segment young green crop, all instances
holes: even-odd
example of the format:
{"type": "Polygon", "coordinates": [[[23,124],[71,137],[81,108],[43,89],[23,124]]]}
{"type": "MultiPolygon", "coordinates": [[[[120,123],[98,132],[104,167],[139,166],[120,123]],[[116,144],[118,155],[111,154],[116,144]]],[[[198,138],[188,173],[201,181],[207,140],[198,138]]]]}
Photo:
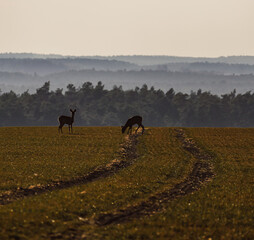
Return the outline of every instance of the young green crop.
{"type": "Polygon", "coordinates": [[[114,155],[119,148],[119,144],[122,140],[121,129],[108,127],[104,128],[96,127],[81,128],[76,126],[74,129],[74,134],[58,134],[56,127],[15,127],[11,128],[0,128],[0,193],[5,191],[12,190],[22,187],[27,188],[38,184],[43,185],[47,184],[53,181],[60,181],[68,180],[75,177],[82,176],[89,172],[97,166],[111,161],[114,155]]]}
{"type": "MultiPolygon", "coordinates": [[[[42,238],[44,233],[46,239],[51,234],[62,233],[70,227],[78,228],[84,219],[91,219],[105,212],[109,212],[120,207],[124,207],[128,204],[133,204],[147,197],[155,192],[172,187],[183,179],[191,168],[193,159],[190,159],[187,154],[183,151],[176,138],[174,137],[175,133],[173,129],[163,128],[153,129],[147,129],[145,135],[139,137],[138,150],[138,157],[132,165],[119,171],[112,176],[100,179],[85,185],[78,186],[59,191],[52,192],[19,200],[1,208],[1,222],[2,236],[9,236],[12,228],[16,228],[15,235],[20,236],[25,235],[29,238],[34,237],[42,238]]],[[[92,143],[96,145],[99,153],[90,158],[90,163],[87,159],[87,164],[92,164],[96,157],[105,152],[110,152],[113,160],[113,152],[117,151],[114,145],[110,145],[106,146],[101,144],[101,139],[95,137],[84,150],[91,151],[92,143]]],[[[91,131],[91,135],[99,132],[105,136],[109,130],[114,132],[117,139],[122,141],[117,132],[118,128],[113,129],[109,128],[91,128],[78,129],[82,132],[91,131]]],[[[94,226],[85,224],[79,227],[93,232],[94,226]]],[[[79,138],[80,145],[86,138],[79,138]]],[[[32,129],[36,132],[40,129],[32,129]]],[[[70,152],[68,156],[72,156],[70,152]]],[[[108,141],[104,138],[103,141],[108,141]]],[[[61,148],[64,146],[57,146],[61,148]]]]}
{"type": "MultiPolygon", "coordinates": [[[[0,239],[46,239],[53,238],[68,239],[78,237],[90,239],[234,239],[253,239],[253,191],[252,187],[253,175],[253,157],[254,129],[218,129],[202,128],[184,129],[188,136],[193,137],[197,145],[215,157],[210,160],[214,167],[215,177],[196,192],[170,201],[164,206],[163,211],[122,223],[105,226],[97,226],[93,220],[104,213],[112,213],[116,210],[137,204],[155,194],[174,187],[188,176],[197,160],[188,152],[183,149],[182,144],[176,137],[175,129],[169,128],[151,128],[145,130],[145,134],[139,137],[137,149],[138,156],[131,165],[120,170],[109,176],[101,178],[89,183],[25,198],[0,207],[0,239]]],[[[15,156],[16,151],[22,154],[22,150],[17,150],[19,145],[25,146],[26,154],[33,149],[41,159],[45,158],[48,165],[54,168],[50,173],[34,183],[49,182],[56,179],[54,173],[58,174],[61,178],[70,179],[93,170],[96,165],[105,165],[118,156],[117,151],[124,140],[118,128],[76,128],[74,136],[65,134],[60,136],[55,132],[51,133],[54,128],[21,128],[26,140],[9,149],[8,154],[15,156]],[[60,160],[62,150],[65,154],[64,166],[77,165],[71,167],[68,173],[63,174],[63,168],[60,160]],[[63,140],[67,144],[70,139],[74,139],[73,145],[69,147],[61,144],[63,140]],[[49,157],[56,149],[60,149],[54,160],[49,157]],[[42,155],[43,146],[47,146],[50,154],[42,155]],[[86,139],[90,135],[90,142],[86,139]],[[71,147],[76,150],[70,152],[71,147]],[[80,147],[84,152],[79,152],[80,147]]],[[[20,176],[23,186],[27,186],[31,184],[29,176],[37,166],[37,161],[29,165],[26,160],[23,167],[22,162],[18,165],[21,169],[25,180],[20,176]]],[[[5,136],[18,136],[16,128],[6,128],[5,136]]],[[[2,188],[6,190],[14,188],[2,178],[1,183],[2,188]]],[[[12,169],[7,176],[18,172],[12,169]]],[[[19,181],[13,180],[15,188],[19,181]]],[[[40,165],[37,170],[44,167],[40,165]]],[[[8,141],[14,143],[14,139],[8,141]]]]}
{"type": "Polygon", "coordinates": [[[254,194],[253,187],[254,165],[254,157],[253,153],[254,145],[254,129],[218,128],[190,128],[185,130],[189,136],[194,137],[195,141],[207,151],[215,157],[212,160],[214,168],[215,176],[212,181],[196,192],[173,201],[169,202],[167,207],[164,212],[140,219],[136,219],[127,223],[118,225],[111,225],[101,229],[101,235],[105,239],[111,239],[110,234],[116,239],[240,239],[254,239],[254,194]]]}

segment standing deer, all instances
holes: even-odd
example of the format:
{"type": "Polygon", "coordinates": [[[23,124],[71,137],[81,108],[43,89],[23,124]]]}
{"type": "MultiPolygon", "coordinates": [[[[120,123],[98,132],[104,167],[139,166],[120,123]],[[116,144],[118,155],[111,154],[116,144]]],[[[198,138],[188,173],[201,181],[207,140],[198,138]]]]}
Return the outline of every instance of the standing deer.
{"type": "Polygon", "coordinates": [[[58,129],[59,133],[61,130],[61,133],[63,133],[62,130],[62,126],[63,128],[64,124],[68,124],[69,128],[69,134],[71,129],[71,133],[73,133],[72,126],[72,125],[74,121],[74,117],[76,110],[76,109],[74,110],[70,109],[70,110],[72,114],[72,116],[71,117],[62,115],[58,118],[59,124],[60,124],[58,129]]]}
{"type": "Polygon", "coordinates": [[[137,131],[139,128],[141,126],[143,130],[142,131],[142,135],[144,131],[144,126],[142,124],[142,117],[140,116],[134,116],[131,118],[129,118],[124,126],[120,126],[122,127],[122,133],[124,133],[128,126],[129,128],[127,133],[132,132],[132,126],[135,124],[139,125],[138,126],[138,127],[135,132],[136,134],[137,132],[137,131]]]}

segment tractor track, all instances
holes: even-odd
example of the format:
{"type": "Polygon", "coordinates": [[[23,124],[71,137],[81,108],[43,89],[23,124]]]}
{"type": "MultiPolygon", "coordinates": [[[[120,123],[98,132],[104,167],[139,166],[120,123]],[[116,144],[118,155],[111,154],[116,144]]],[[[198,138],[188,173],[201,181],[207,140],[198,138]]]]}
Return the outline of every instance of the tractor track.
{"type": "Polygon", "coordinates": [[[99,227],[107,226],[111,224],[119,224],[146,216],[150,216],[164,210],[167,203],[173,200],[199,190],[203,185],[214,177],[213,167],[210,161],[214,157],[200,148],[198,146],[193,139],[187,137],[183,129],[176,128],[175,131],[175,136],[186,151],[192,154],[196,161],[190,173],[185,180],[176,185],[171,189],[151,195],[148,199],[136,204],[121,209],[117,209],[113,212],[100,214],[99,216],[88,219],[83,219],[82,222],[71,228],[65,230],[64,232],[55,234],[53,233],[48,237],[51,239],[94,239],[93,234],[87,233],[78,228],[84,225],[93,225],[99,227]]]}
{"type": "Polygon", "coordinates": [[[151,196],[146,200],[138,204],[127,207],[123,209],[120,209],[110,213],[102,214],[95,219],[91,220],[91,222],[99,226],[103,226],[108,225],[114,223],[119,223],[127,221],[134,218],[139,218],[146,215],[151,215],[162,210],[163,210],[163,205],[174,199],[181,197],[194,192],[200,189],[207,181],[211,180],[214,176],[213,168],[210,162],[212,156],[208,153],[198,147],[193,139],[187,137],[183,129],[175,129],[176,137],[180,142],[185,150],[191,153],[195,157],[196,161],[191,172],[184,181],[174,186],[172,189],[157,193],[151,196]]]}
{"type": "MultiPolygon", "coordinates": [[[[160,192],[152,194],[149,198],[133,205],[107,213],[102,213],[98,216],[88,219],[77,225],[75,229],[71,228],[61,233],[57,234],[53,233],[48,236],[51,239],[82,239],[82,237],[85,233],[80,230],[79,226],[88,224],[100,227],[106,226],[112,224],[116,224],[125,222],[145,216],[150,216],[164,210],[167,203],[173,200],[199,190],[202,186],[214,177],[213,167],[211,163],[213,156],[199,147],[193,139],[187,137],[183,129],[175,128],[175,136],[179,141],[183,148],[193,156],[196,160],[190,173],[184,180],[170,189],[160,192]]],[[[98,167],[93,171],[84,176],[67,181],[54,182],[45,186],[37,186],[24,189],[18,189],[7,194],[0,195],[0,205],[5,205],[17,200],[22,199],[28,196],[32,196],[44,193],[67,188],[88,183],[98,179],[110,176],[122,169],[131,165],[137,157],[136,147],[138,143],[138,134],[134,134],[126,137],[126,138],[120,148],[118,157],[105,166],[98,167]]],[[[90,238],[89,233],[86,237],[90,238]]]]}
{"type": "Polygon", "coordinates": [[[29,196],[32,196],[63,189],[69,188],[75,186],[85,184],[94,181],[98,179],[103,178],[110,176],[114,174],[121,169],[125,168],[132,164],[137,157],[136,151],[137,139],[137,135],[127,135],[124,142],[120,145],[120,149],[118,153],[119,157],[113,160],[105,166],[100,166],[91,172],[83,176],[73,179],[65,181],[59,181],[53,182],[47,185],[39,185],[31,186],[28,188],[19,188],[13,191],[6,193],[0,195],[0,205],[5,205],[17,200],[19,200],[29,196]]]}

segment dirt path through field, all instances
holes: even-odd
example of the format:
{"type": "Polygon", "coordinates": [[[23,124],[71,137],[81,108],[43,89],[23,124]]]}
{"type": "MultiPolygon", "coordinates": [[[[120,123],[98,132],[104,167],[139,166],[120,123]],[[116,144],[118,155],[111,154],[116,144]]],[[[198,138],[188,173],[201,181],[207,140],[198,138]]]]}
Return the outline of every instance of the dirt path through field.
{"type": "Polygon", "coordinates": [[[132,164],[137,157],[136,151],[137,139],[138,135],[127,135],[124,141],[121,145],[119,151],[118,157],[109,163],[105,166],[99,166],[93,171],[83,176],[73,179],[66,181],[61,181],[53,182],[47,185],[31,186],[28,188],[20,188],[14,191],[10,191],[7,193],[0,195],[0,205],[5,205],[10,203],[16,200],[22,199],[25,197],[32,196],[48,192],[67,188],[88,183],[97,179],[106,177],[111,175],[115,173],[119,170],[127,167],[132,164]]]}
{"type": "Polygon", "coordinates": [[[185,150],[191,153],[195,157],[196,161],[192,170],[188,177],[182,182],[178,184],[170,190],[164,191],[153,195],[147,200],[143,201],[137,205],[133,205],[123,209],[117,210],[114,212],[102,215],[95,219],[90,221],[100,226],[104,226],[113,223],[118,223],[123,222],[129,220],[133,218],[138,218],[145,215],[150,215],[156,212],[163,210],[165,204],[170,201],[177,198],[191,193],[200,189],[204,183],[212,179],[214,175],[212,166],[210,161],[212,158],[212,156],[197,146],[193,139],[187,137],[185,133],[182,129],[175,129],[176,137],[180,142],[185,150]]]}

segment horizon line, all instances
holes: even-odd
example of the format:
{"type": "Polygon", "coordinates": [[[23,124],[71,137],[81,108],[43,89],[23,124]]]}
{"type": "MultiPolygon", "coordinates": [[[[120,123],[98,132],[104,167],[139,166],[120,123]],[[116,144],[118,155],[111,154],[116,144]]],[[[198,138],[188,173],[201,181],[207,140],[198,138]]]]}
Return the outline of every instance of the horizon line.
{"type": "Polygon", "coordinates": [[[159,55],[153,54],[124,54],[102,55],[97,54],[91,55],[69,55],[54,53],[47,53],[27,52],[0,52],[0,55],[5,55],[23,54],[42,55],[46,56],[51,55],[66,57],[90,57],[141,57],[139,56],[146,57],[166,57],[185,58],[219,58],[238,57],[254,57],[254,55],[248,55],[244,54],[238,55],[222,55],[214,57],[204,56],[192,56],[180,55],[176,55],[158,54],[159,55]]]}

